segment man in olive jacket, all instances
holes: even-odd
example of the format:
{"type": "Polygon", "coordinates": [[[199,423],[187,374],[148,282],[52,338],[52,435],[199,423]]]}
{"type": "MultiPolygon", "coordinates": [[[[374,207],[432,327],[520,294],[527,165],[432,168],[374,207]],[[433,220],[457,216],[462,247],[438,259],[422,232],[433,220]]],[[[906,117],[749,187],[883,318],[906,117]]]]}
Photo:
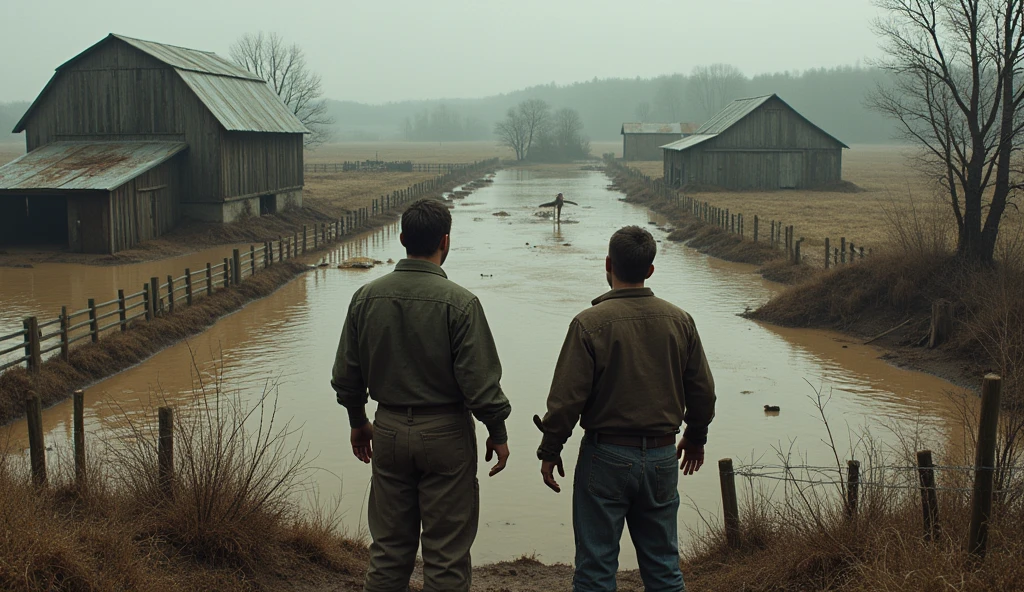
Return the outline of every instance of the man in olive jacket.
{"type": "Polygon", "coordinates": [[[402,215],[401,241],[408,254],[391,273],[357,289],[349,306],[333,371],[332,385],[349,416],[354,456],[373,466],[367,518],[372,539],[370,564],[364,586],[366,592],[406,591],[415,565],[418,543],[422,540],[424,591],[468,592],[471,581],[470,548],[478,531],[479,505],[474,415],[488,428],[486,460],[498,455],[491,477],[504,469],[509,455],[505,422],[511,407],[500,386],[501,368],[494,341],[479,301],[472,293],[449,280],[441,267],[450,249],[451,213],[439,201],[423,200],[412,204],[402,215]],[[378,402],[374,423],[369,422],[364,409],[368,396],[378,402]]]}
{"type": "Polygon", "coordinates": [[[714,384],[694,321],[685,311],[657,297],[643,284],[653,274],[656,243],[648,231],[632,225],[613,234],[605,268],[611,290],[593,301],[593,306],[577,315],[571,323],[555,369],[544,419],[534,417],[544,435],[538,451],[543,482],[556,492],[561,491],[553,470],[565,477],[560,454],[578,420],[585,431],[574,477],[573,520],[576,545],[574,592],[615,591],[619,548],[624,522],[628,524],[646,591],[651,592],[678,592],[685,589],[679,563],[677,527],[679,468],[686,476],[700,469],[704,459],[704,446],[715,405],[714,384]],[[674,442],[683,422],[687,426],[677,446],[674,442]]]}

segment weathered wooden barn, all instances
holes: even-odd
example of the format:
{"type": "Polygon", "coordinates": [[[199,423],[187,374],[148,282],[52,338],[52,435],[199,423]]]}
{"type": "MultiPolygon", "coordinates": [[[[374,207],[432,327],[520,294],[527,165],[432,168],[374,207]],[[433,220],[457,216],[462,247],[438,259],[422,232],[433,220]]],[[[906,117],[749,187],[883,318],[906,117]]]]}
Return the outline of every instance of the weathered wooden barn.
{"type": "Polygon", "coordinates": [[[777,96],[773,95],[736,100],[698,129],[695,134],[662,147],[665,180],[675,185],[691,184],[716,186],[728,189],[796,189],[829,185],[840,181],[842,170],[842,150],[849,147],[813,124],[777,96]]]}
{"type": "Polygon", "coordinates": [[[112,253],[156,237],[173,227],[183,215],[205,221],[232,222],[244,216],[271,213],[302,202],[303,174],[303,135],[309,132],[265,81],[212,53],[139,40],[112,34],[57,68],[54,75],[14,129],[14,133],[25,132],[27,154],[0,169],[0,245],[47,244],[82,252],[112,253]]]}
{"type": "Polygon", "coordinates": [[[627,161],[645,161],[658,160],[662,158],[661,150],[662,146],[693,134],[698,126],[691,123],[623,123],[620,132],[623,137],[623,159],[627,161]]]}

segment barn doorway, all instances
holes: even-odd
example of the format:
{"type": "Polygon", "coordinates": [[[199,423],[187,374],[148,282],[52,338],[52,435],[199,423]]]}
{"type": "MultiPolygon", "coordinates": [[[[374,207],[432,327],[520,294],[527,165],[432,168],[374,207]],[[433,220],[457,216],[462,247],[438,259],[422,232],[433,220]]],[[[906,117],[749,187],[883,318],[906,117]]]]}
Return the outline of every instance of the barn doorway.
{"type": "Polygon", "coordinates": [[[276,213],[276,195],[264,195],[260,197],[260,216],[276,213]]]}
{"type": "Polygon", "coordinates": [[[68,211],[66,198],[61,196],[0,196],[0,246],[9,247],[24,247],[54,249],[66,249],[68,245],[68,211]]]}

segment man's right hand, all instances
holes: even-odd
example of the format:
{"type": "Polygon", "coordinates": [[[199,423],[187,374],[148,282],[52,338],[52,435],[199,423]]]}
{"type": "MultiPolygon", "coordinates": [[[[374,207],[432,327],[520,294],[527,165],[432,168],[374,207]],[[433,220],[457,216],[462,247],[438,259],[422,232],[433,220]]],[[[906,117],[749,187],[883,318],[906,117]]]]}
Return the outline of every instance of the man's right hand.
{"type": "Polygon", "coordinates": [[[367,422],[362,426],[358,428],[353,428],[351,432],[351,442],[354,456],[365,463],[370,463],[372,458],[372,449],[373,427],[371,422],[367,422]]]}
{"type": "Polygon", "coordinates": [[[704,446],[692,444],[683,436],[677,446],[677,458],[682,460],[680,467],[684,475],[690,475],[696,473],[700,469],[704,462],[705,456],[704,446]]]}
{"type": "Polygon", "coordinates": [[[493,444],[489,437],[486,442],[486,452],[485,461],[490,462],[493,456],[497,454],[497,463],[491,469],[488,476],[492,477],[503,470],[506,466],[510,453],[507,443],[503,444],[493,444]]]}

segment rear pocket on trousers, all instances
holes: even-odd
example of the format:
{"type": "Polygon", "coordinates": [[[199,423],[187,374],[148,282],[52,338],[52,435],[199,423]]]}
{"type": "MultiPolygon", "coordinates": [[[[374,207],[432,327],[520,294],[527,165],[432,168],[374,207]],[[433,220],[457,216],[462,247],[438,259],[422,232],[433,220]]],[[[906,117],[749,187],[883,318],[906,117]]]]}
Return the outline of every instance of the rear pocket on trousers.
{"type": "Polygon", "coordinates": [[[465,427],[454,427],[428,432],[422,432],[421,437],[428,469],[431,473],[452,475],[459,472],[466,464],[468,456],[465,427]]]}
{"type": "Polygon", "coordinates": [[[655,501],[660,504],[668,503],[678,498],[678,489],[679,469],[674,459],[667,463],[663,463],[655,466],[655,501]]]}
{"type": "Polygon", "coordinates": [[[619,500],[623,498],[629,480],[632,464],[628,462],[607,459],[595,454],[591,457],[590,477],[588,487],[591,494],[610,500],[619,500]]]}
{"type": "Polygon", "coordinates": [[[395,466],[397,432],[381,426],[374,422],[374,429],[371,447],[373,456],[372,459],[373,464],[383,469],[389,469],[395,466]]]}

